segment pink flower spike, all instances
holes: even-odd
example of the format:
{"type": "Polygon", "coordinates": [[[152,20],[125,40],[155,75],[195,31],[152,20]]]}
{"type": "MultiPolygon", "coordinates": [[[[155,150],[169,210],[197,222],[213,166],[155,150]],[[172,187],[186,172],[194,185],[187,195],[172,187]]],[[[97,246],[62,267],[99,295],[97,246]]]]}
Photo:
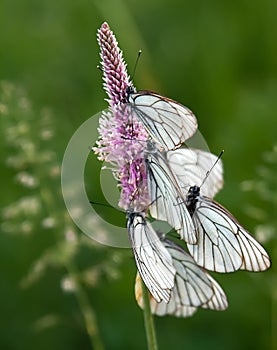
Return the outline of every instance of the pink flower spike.
{"type": "Polygon", "coordinates": [[[123,58],[122,51],[118,48],[118,43],[113,33],[110,29],[108,24],[104,22],[101,27],[98,31],[97,37],[101,52],[100,54],[103,72],[104,87],[109,97],[109,103],[111,107],[121,102],[126,102],[127,93],[126,92],[127,87],[131,85],[130,79],[127,71],[127,67],[125,62],[123,58]]]}
{"type": "Polygon", "coordinates": [[[148,135],[141,122],[136,119],[132,114],[130,105],[126,103],[127,97],[127,89],[131,84],[122,53],[118,46],[117,40],[107,23],[103,23],[101,27],[98,31],[98,40],[101,52],[100,54],[102,61],[101,63],[103,72],[104,88],[108,94],[110,109],[103,112],[99,122],[99,126],[98,130],[100,136],[97,142],[97,147],[93,148],[94,152],[98,155],[99,160],[105,161],[112,164],[113,173],[118,182],[121,189],[121,197],[118,205],[125,210],[132,208],[135,211],[146,211],[149,204],[149,197],[147,187],[147,180],[145,163],[144,158],[144,152],[148,135]]]}

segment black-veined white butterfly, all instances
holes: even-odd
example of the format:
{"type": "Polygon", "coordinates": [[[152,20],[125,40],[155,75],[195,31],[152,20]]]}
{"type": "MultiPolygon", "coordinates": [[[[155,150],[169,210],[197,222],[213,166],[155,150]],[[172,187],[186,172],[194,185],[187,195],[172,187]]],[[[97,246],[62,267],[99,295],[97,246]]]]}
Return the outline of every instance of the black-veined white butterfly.
{"type": "MultiPolygon", "coordinates": [[[[158,303],[150,296],[150,304],[152,313],[160,316],[171,315],[179,317],[188,317],[195,313],[198,307],[216,310],[225,310],[228,306],[227,298],[223,290],[213,278],[203,269],[197,265],[190,255],[183,250],[183,248],[169,240],[161,241],[172,257],[174,266],[176,270],[175,282],[174,287],[171,292],[171,295],[169,303],[162,302],[158,303]]],[[[143,303],[141,289],[141,283],[139,274],[137,274],[135,288],[135,293],[137,301],[140,307],[143,307],[143,303]]]]}
{"type": "Polygon", "coordinates": [[[175,175],[180,186],[183,190],[184,196],[186,193],[186,202],[187,208],[191,214],[197,237],[197,244],[188,244],[188,248],[194,259],[199,265],[213,271],[222,272],[231,272],[240,269],[252,271],[262,271],[270,268],[270,259],[267,253],[264,249],[238,221],[224,208],[219,204],[210,198],[214,196],[222,186],[223,180],[222,162],[212,154],[203,151],[188,149],[180,149],[173,152],[167,152],[167,157],[170,167],[175,175]],[[195,187],[190,185],[195,183],[195,187]]]}
{"type": "Polygon", "coordinates": [[[138,271],[146,286],[152,295],[154,299],[158,302],[164,301],[165,303],[169,303],[171,289],[173,288],[175,275],[176,272],[173,264],[171,256],[161,241],[158,235],[150,223],[146,221],[144,213],[127,212],[128,221],[127,222],[127,228],[138,271]]]}
{"type": "Polygon", "coordinates": [[[197,234],[197,244],[192,245],[188,244],[188,248],[195,261],[201,266],[213,271],[220,272],[232,272],[238,269],[252,271],[263,271],[269,268],[271,263],[268,255],[266,251],[240,223],[236,220],[234,216],[218,203],[210,198],[200,195],[200,186],[191,186],[188,192],[186,201],[187,207],[192,217],[197,234]]]}
{"type": "Polygon", "coordinates": [[[181,238],[187,242],[192,244],[196,243],[196,237],[193,223],[185,203],[185,198],[182,193],[182,189],[180,188],[176,179],[168,164],[163,152],[161,152],[157,149],[155,144],[150,139],[147,143],[147,149],[145,152],[145,160],[147,172],[147,178],[149,195],[151,203],[149,208],[152,217],[159,220],[166,221],[179,233],[181,238]]]}
{"type": "Polygon", "coordinates": [[[193,113],[186,107],[175,101],[150,91],[136,91],[132,85],[127,90],[127,102],[129,102],[131,109],[130,114],[136,117],[140,120],[151,137],[156,142],[165,150],[171,150],[180,147],[182,143],[191,137],[197,129],[197,120],[193,113]]]}

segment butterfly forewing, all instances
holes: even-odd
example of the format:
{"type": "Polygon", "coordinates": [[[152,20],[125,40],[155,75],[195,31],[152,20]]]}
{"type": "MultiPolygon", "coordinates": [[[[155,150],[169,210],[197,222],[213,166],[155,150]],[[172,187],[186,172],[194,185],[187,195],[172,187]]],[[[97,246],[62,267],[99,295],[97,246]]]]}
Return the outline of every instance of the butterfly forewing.
{"type": "Polygon", "coordinates": [[[222,161],[220,160],[213,154],[205,151],[189,148],[180,148],[174,151],[169,151],[165,154],[170,167],[177,178],[180,186],[186,193],[192,184],[199,186],[202,184],[201,189],[201,194],[210,197],[214,197],[217,192],[223,187],[223,168],[222,161]],[[213,166],[212,172],[206,179],[206,180],[202,185],[203,179],[213,166]]]}
{"type": "Polygon", "coordinates": [[[178,231],[182,239],[192,244],[196,243],[196,235],[191,217],[186,207],[185,200],[181,190],[162,153],[155,148],[155,146],[148,144],[148,150],[146,153],[145,159],[147,171],[147,177],[149,194],[151,203],[150,208],[151,217],[167,222],[178,231]],[[149,150],[150,147],[154,147],[150,152],[149,150]]]}
{"type": "Polygon", "coordinates": [[[170,292],[174,285],[175,269],[173,265],[172,258],[171,256],[160,240],[160,239],[150,223],[146,221],[143,215],[138,213],[129,214],[127,226],[128,232],[136,263],[140,275],[148,289],[157,302],[163,300],[167,303],[170,298],[170,292]]]}
{"type": "Polygon", "coordinates": [[[243,270],[254,271],[256,272],[263,271],[269,268],[271,264],[270,259],[267,253],[263,247],[241,226],[240,227],[241,234],[239,234],[238,238],[241,249],[243,253],[243,263],[240,269],[243,270]]]}
{"type": "Polygon", "coordinates": [[[199,196],[197,200],[195,211],[193,215],[193,220],[197,234],[198,239],[197,244],[192,245],[188,244],[188,248],[194,259],[199,265],[216,272],[232,272],[242,268],[251,271],[262,271],[270,268],[270,258],[264,249],[237,221],[226,209],[216,202],[207,197],[199,196]]]}
{"type": "Polygon", "coordinates": [[[131,106],[133,116],[134,115],[142,122],[145,128],[153,140],[163,147],[164,150],[171,150],[180,147],[182,143],[193,135],[197,129],[197,120],[193,113],[186,107],[175,101],[150,91],[140,91],[136,93],[128,93],[128,101],[131,106]]]}

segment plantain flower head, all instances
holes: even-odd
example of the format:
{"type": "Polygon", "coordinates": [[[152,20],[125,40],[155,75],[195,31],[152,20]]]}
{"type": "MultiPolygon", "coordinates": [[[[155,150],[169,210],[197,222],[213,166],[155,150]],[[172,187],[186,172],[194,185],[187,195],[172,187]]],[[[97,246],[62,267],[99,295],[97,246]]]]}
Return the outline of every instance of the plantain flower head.
{"type": "Polygon", "coordinates": [[[99,122],[99,126],[98,131],[100,136],[97,142],[97,147],[93,148],[94,152],[98,155],[99,160],[111,163],[114,176],[118,182],[121,192],[119,206],[125,210],[129,210],[131,208],[135,211],[145,211],[149,203],[149,198],[147,188],[147,184],[146,171],[144,159],[144,152],[148,136],[142,124],[132,115],[130,106],[127,102],[127,88],[132,85],[123,56],[116,39],[108,24],[104,22],[98,32],[97,38],[100,47],[101,67],[103,72],[104,88],[108,96],[109,109],[103,112],[99,122]]]}

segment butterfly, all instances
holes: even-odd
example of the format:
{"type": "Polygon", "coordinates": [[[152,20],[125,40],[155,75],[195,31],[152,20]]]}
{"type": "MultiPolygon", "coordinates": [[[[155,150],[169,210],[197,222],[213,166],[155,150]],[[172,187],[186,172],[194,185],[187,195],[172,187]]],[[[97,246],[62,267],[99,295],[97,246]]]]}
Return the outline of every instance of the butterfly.
{"type": "Polygon", "coordinates": [[[197,129],[197,120],[193,113],[186,107],[175,101],[151,91],[143,90],[137,92],[133,86],[129,86],[127,89],[127,101],[130,106],[130,114],[140,120],[147,131],[151,138],[165,150],[171,150],[180,147],[182,143],[193,135],[197,129]]]}
{"type": "Polygon", "coordinates": [[[269,268],[271,264],[269,256],[265,250],[254,238],[236,219],[228,210],[212,199],[208,197],[200,195],[200,186],[191,186],[186,197],[186,205],[192,217],[197,234],[197,244],[187,244],[190,253],[198,265],[205,267],[206,269],[218,272],[232,272],[238,269],[252,271],[263,271],[269,268]]]}
{"type": "Polygon", "coordinates": [[[164,155],[164,152],[160,152],[156,145],[153,141],[147,140],[147,148],[144,155],[145,159],[147,178],[148,190],[151,203],[149,207],[150,213],[152,217],[158,220],[167,221],[179,233],[181,238],[187,242],[192,244],[196,244],[196,237],[193,222],[185,203],[185,198],[179,185],[164,155]]]}
{"type": "Polygon", "coordinates": [[[177,179],[178,184],[186,198],[186,206],[192,218],[197,242],[192,244],[187,242],[188,249],[198,264],[210,270],[220,272],[231,272],[239,269],[253,271],[263,271],[270,267],[270,259],[267,253],[264,249],[238,221],[223,207],[211,198],[222,188],[223,180],[223,173],[222,162],[211,153],[198,150],[188,149],[179,149],[175,151],[170,151],[166,153],[169,166],[177,179]],[[190,186],[193,182],[195,186],[190,186]]]}
{"type": "Polygon", "coordinates": [[[170,254],[162,243],[159,237],[150,222],[146,221],[144,213],[128,211],[127,214],[127,228],[132,249],[134,254],[136,265],[141,277],[154,299],[158,302],[164,301],[165,303],[169,303],[171,289],[173,288],[175,275],[176,272],[173,264],[171,255],[170,254]]]}
{"type": "MultiPolygon", "coordinates": [[[[225,310],[228,306],[227,298],[223,290],[218,284],[205,270],[198,266],[196,264],[192,257],[180,246],[173,242],[166,239],[162,241],[165,247],[172,257],[173,263],[176,270],[175,281],[174,287],[171,292],[169,303],[162,301],[158,304],[155,299],[150,296],[150,305],[152,313],[160,316],[173,315],[179,317],[188,317],[192,315],[196,312],[198,307],[216,310],[225,310]]],[[[143,303],[139,273],[137,274],[135,286],[135,291],[136,299],[140,307],[143,307],[143,303]]]]}

